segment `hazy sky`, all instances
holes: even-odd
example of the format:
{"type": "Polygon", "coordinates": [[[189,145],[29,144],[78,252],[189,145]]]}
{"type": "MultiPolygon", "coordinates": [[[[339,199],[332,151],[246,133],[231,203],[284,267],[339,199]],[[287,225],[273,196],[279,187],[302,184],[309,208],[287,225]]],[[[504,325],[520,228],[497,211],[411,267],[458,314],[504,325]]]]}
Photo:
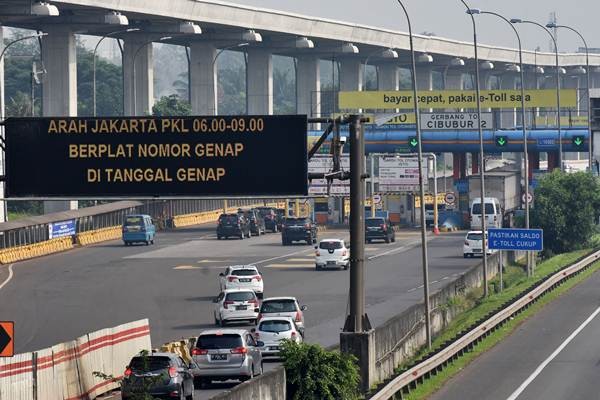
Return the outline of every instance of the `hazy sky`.
{"type": "MultiPolygon", "coordinates": [[[[252,6],[262,7],[386,28],[403,31],[408,31],[401,8],[395,0],[231,0],[230,2],[252,6]]],[[[473,8],[497,12],[508,18],[517,18],[533,20],[544,25],[548,22],[550,13],[556,12],[559,24],[569,25],[580,31],[586,39],[590,47],[600,47],[600,0],[467,0],[468,4],[473,8]]],[[[462,40],[472,40],[472,31],[469,17],[464,13],[464,7],[459,0],[403,0],[411,16],[414,33],[433,32],[438,36],[462,40]]],[[[480,15],[478,26],[479,39],[481,43],[512,47],[516,47],[516,39],[509,26],[495,17],[480,15]]],[[[550,44],[549,36],[539,28],[531,25],[523,25],[519,27],[525,49],[534,49],[538,46],[547,52],[550,44]]],[[[574,51],[580,46],[581,40],[572,32],[559,30],[559,51],[574,51]]]]}

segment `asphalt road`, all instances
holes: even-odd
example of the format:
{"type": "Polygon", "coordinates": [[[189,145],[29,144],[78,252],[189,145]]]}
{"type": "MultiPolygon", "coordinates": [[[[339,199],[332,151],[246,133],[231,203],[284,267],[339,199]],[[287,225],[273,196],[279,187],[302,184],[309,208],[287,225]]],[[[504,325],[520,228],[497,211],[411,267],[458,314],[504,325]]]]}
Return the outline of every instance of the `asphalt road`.
{"type": "Polygon", "coordinates": [[[482,355],[450,381],[430,399],[441,400],[467,400],[471,399],[502,400],[538,400],[595,400],[600,399],[598,380],[600,372],[600,293],[597,289],[600,285],[600,273],[597,272],[590,278],[547,306],[520,326],[512,335],[489,351],[482,355]]]}
{"type": "MultiPolygon", "coordinates": [[[[341,270],[315,271],[313,247],[302,244],[282,247],[279,234],[270,234],[252,239],[217,241],[211,225],[158,234],[155,246],[124,247],[118,240],[15,264],[11,280],[7,266],[0,269],[0,304],[0,320],[14,320],[16,325],[15,351],[19,353],[35,350],[73,339],[85,333],[143,318],[149,318],[153,345],[157,346],[168,341],[197,335],[204,329],[213,327],[212,298],[218,294],[218,275],[228,265],[255,263],[264,274],[265,296],[293,295],[310,308],[305,312],[306,326],[306,340],[327,346],[337,344],[344,321],[348,302],[349,272],[341,270]]],[[[422,299],[422,284],[419,231],[398,232],[396,244],[375,243],[366,245],[367,263],[366,294],[367,311],[373,325],[378,325],[422,299]]],[[[450,233],[434,238],[430,243],[430,281],[434,290],[480,261],[462,259],[463,233],[450,233]]],[[[202,393],[201,398],[206,398],[231,384],[225,383],[202,393]]],[[[318,237],[348,237],[347,232],[322,232],[318,237]]]]}

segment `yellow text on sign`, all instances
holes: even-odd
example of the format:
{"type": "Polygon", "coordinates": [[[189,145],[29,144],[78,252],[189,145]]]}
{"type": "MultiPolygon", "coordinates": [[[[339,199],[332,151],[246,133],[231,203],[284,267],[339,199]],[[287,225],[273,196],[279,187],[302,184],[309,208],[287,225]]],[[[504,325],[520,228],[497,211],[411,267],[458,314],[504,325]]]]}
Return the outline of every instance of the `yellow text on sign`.
{"type": "MultiPolygon", "coordinates": [[[[440,204],[445,204],[445,193],[438,193],[437,196],[437,203],[440,204]]],[[[433,195],[429,194],[425,194],[425,204],[433,204],[433,195]]],[[[415,196],[415,208],[420,208],[421,204],[419,196],[415,196]]]]}
{"type": "MultiPolygon", "coordinates": [[[[351,91],[339,93],[339,109],[413,109],[413,95],[411,91],[351,91]]],[[[418,96],[420,109],[471,108],[477,108],[475,91],[443,90],[435,90],[433,91],[419,91],[418,96]]],[[[482,108],[521,108],[521,95],[520,90],[482,90],[480,98],[482,108]]],[[[550,89],[542,90],[525,90],[525,104],[526,108],[541,107],[556,107],[556,90],[550,89]]],[[[577,94],[575,89],[563,89],[561,93],[561,108],[577,107],[577,94]]]]}

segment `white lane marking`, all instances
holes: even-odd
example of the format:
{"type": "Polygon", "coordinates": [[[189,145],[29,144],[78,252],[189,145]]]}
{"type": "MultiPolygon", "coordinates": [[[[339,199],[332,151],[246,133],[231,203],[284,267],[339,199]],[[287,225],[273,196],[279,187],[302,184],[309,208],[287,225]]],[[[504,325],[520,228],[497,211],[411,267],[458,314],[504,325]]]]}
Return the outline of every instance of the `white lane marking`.
{"type": "Polygon", "coordinates": [[[376,254],[372,256],[368,257],[368,260],[372,260],[375,259],[388,255],[403,251],[411,248],[416,244],[420,243],[420,241],[413,241],[403,246],[386,251],[382,253],[376,254]]]}
{"type": "Polygon", "coordinates": [[[519,387],[519,388],[508,397],[507,400],[515,400],[527,387],[543,370],[576,336],[600,313],[600,306],[567,338],[546,360],[544,360],[536,369],[519,387]]]}
{"type": "Polygon", "coordinates": [[[409,289],[407,292],[409,293],[417,290],[419,288],[411,288],[413,289],[409,289]]]}
{"type": "Polygon", "coordinates": [[[314,261],[314,258],[310,258],[306,257],[308,258],[290,258],[284,261],[289,262],[305,262],[314,261]]]}
{"type": "Polygon", "coordinates": [[[416,288],[418,289],[424,288],[424,285],[421,285],[416,288]]]}
{"type": "Polygon", "coordinates": [[[446,280],[450,278],[451,277],[446,276],[441,279],[442,280],[446,280]]]}
{"type": "Polygon", "coordinates": [[[263,268],[279,268],[283,269],[290,268],[301,268],[314,267],[314,263],[306,264],[301,264],[295,263],[297,264],[272,264],[264,266],[263,268]]]}
{"type": "Polygon", "coordinates": [[[298,254],[309,252],[313,251],[312,247],[311,249],[305,249],[290,253],[284,255],[278,256],[263,260],[257,261],[250,264],[257,265],[262,264],[275,260],[279,259],[284,258],[298,254]]]}
{"type": "Polygon", "coordinates": [[[8,265],[9,275],[5,281],[1,284],[0,285],[0,290],[12,279],[13,275],[13,268],[12,270],[13,264],[8,265]]]}
{"type": "Polygon", "coordinates": [[[430,284],[434,284],[440,282],[437,280],[433,281],[431,281],[430,284]]]}

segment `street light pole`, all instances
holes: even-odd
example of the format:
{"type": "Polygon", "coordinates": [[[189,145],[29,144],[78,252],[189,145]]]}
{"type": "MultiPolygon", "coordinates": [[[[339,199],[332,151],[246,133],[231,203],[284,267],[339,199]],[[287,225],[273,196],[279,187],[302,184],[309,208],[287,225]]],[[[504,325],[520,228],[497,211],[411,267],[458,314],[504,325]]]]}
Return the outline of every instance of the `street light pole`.
{"type": "Polygon", "coordinates": [[[558,50],[557,41],[549,30],[544,26],[534,21],[517,19],[512,19],[509,21],[513,24],[520,23],[526,23],[530,24],[535,25],[541,28],[549,35],[551,39],[554,44],[555,52],[556,82],[557,113],[557,126],[559,142],[559,166],[561,171],[563,171],[563,151],[562,134],[560,112],[561,114],[560,97],[560,91],[561,87],[560,82],[560,70],[558,54],[558,50]]]}
{"type": "Polygon", "coordinates": [[[587,43],[585,39],[581,33],[575,29],[569,26],[563,25],[557,25],[554,23],[550,23],[545,26],[548,28],[562,28],[570,30],[578,35],[584,44],[586,57],[586,72],[587,86],[586,86],[588,110],[588,116],[587,121],[589,136],[588,145],[588,149],[589,167],[590,174],[593,174],[593,157],[592,153],[593,149],[592,142],[593,144],[593,137],[591,129],[592,113],[592,109],[590,97],[590,76],[589,53],[589,49],[587,43]]]}
{"type": "Polygon", "coordinates": [[[401,0],[397,0],[405,15],[408,26],[411,58],[413,103],[415,118],[416,135],[418,142],[419,191],[421,204],[420,215],[422,250],[423,285],[424,293],[425,315],[426,334],[427,348],[431,349],[431,330],[429,289],[428,266],[427,241],[425,207],[425,195],[423,171],[422,148],[422,139],[420,123],[419,102],[417,91],[416,64],[414,47],[411,21],[407,10],[401,0]]]}
{"type": "Polygon", "coordinates": [[[144,43],[137,49],[134,55],[132,62],[132,66],[133,72],[132,76],[133,80],[133,115],[135,116],[137,113],[137,95],[136,91],[137,87],[136,82],[136,66],[135,62],[138,54],[139,54],[140,50],[146,46],[155,42],[160,42],[166,40],[172,39],[171,35],[159,38],[158,40],[151,40],[144,43]]]}
{"type": "Polygon", "coordinates": [[[479,164],[480,180],[481,221],[482,229],[482,247],[483,269],[483,292],[484,297],[488,297],[487,255],[487,249],[486,226],[487,224],[485,210],[485,184],[484,176],[485,166],[483,140],[483,133],[481,115],[480,81],[479,64],[477,38],[476,22],[474,16],[470,11],[471,9],[464,0],[460,0],[465,7],[472,21],[474,44],[475,67],[476,79],[475,85],[476,89],[476,98],[478,121],[479,144],[480,150],[479,164]]]}
{"type": "Polygon", "coordinates": [[[97,50],[102,41],[108,37],[119,34],[124,33],[136,31],[141,30],[138,28],[130,28],[132,29],[121,30],[108,33],[103,36],[97,43],[94,49],[93,54],[93,86],[92,90],[93,94],[93,116],[95,117],[97,116],[96,107],[96,56],[97,50]]]}
{"type": "MultiPolygon", "coordinates": [[[[525,225],[526,229],[530,229],[530,216],[529,193],[529,170],[528,147],[528,143],[526,121],[525,117],[526,113],[525,100],[525,89],[524,70],[522,52],[522,42],[518,31],[509,19],[495,12],[481,11],[480,14],[486,14],[495,16],[506,22],[514,32],[517,38],[519,53],[519,63],[521,86],[521,118],[523,133],[524,159],[524,170],[523,174],[525,185],[525,225]]],[[[531,262],[531,258],[528,252],[527,263],[527,271],[529,277],[533,274],[531,262]]],[[[477,12],[472,12],[472,14],[477,14],[477,12]]]]}

